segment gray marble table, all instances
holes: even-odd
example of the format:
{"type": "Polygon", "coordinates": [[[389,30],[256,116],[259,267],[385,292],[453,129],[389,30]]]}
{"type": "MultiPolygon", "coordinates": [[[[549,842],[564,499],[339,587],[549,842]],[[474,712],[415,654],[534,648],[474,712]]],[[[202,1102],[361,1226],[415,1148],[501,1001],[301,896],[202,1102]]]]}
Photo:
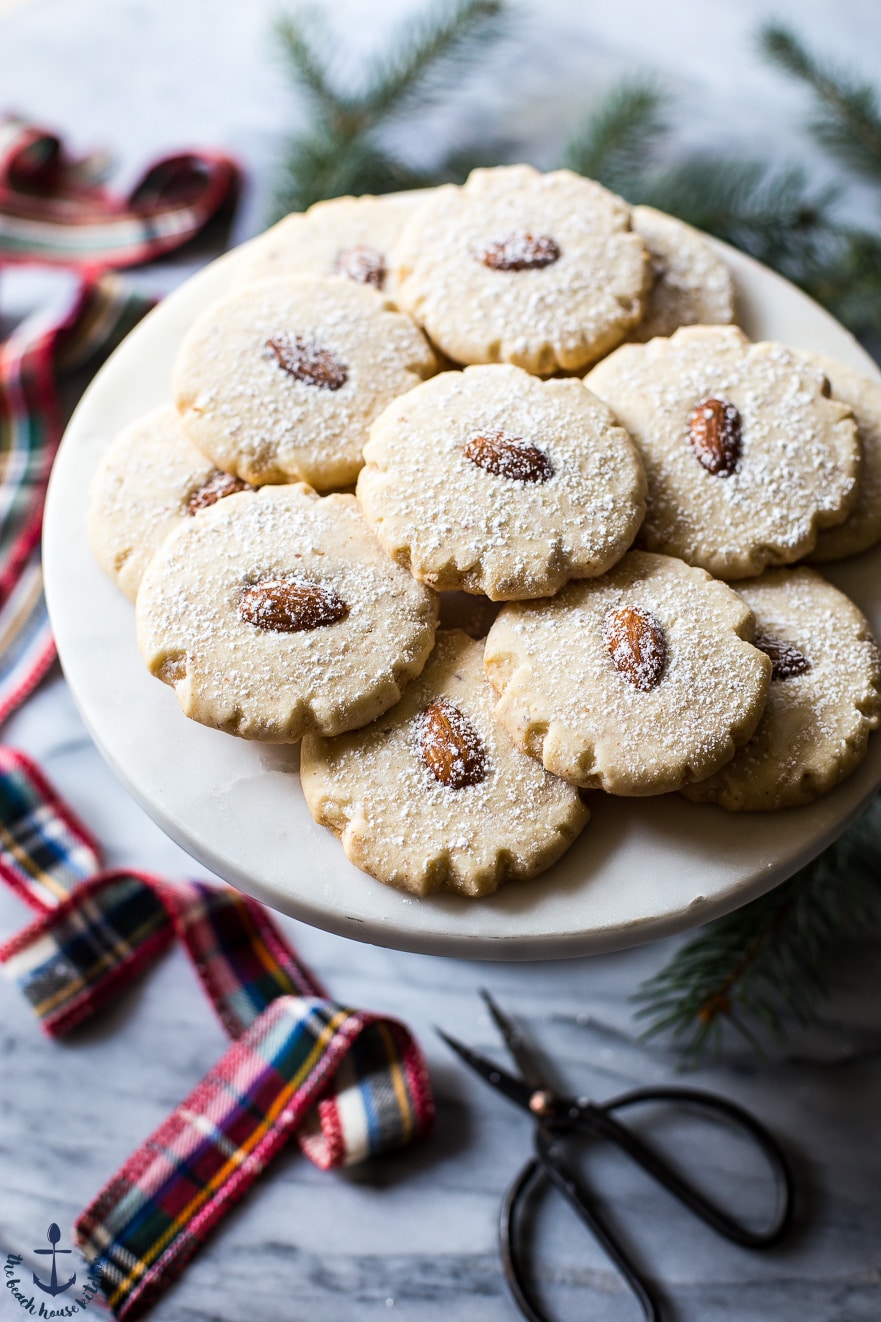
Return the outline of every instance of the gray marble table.
{"type": "MultiPolygon", "coordinates": [[[[629,997],[672,950],[671,942],[613,956],[555,964],[478,965],[362,946],[280,919],[302,955],[341,1000],[398,1015],[413,1026],[429,1057],[438,1105],[436,1135],[420,1147],[345,1173],[322,1174],[290,1147],[229,1217],[154,1313],[165,1322],[311,1319],[315,1322],[364,1322],[381,1317],[500,1322],[517,1316],[503,1286],[494,1239],[499,1198],[530,1141],[527,1121],[460,1068],[434,1033],[434,1024],[489,1050],[497,1039],[476,990],[488,985],[553,1061],[563,1085],[597,1096],[672,1078],[676,1059],[666,1046],[640,1044],[629,997]]],[[[881,1315],[881,1009],[877,995],[876,951],[867,948],[835,972],[837,992],[818,1025],[760,1061],[735,1045],[689,1080],[751,1106],[788,1140],[800,1187],[796,1228],[786,1245],[761,1257],[721,1243],[621,1162],[598,1151],[591,1162],[632,1242],[659,1282],[669,1318],[681,1322],[876,1322],[881,1315]]],[[[226,146],[248,159],[255,183],[239,221],[241,237],[259,227],[280,132],[297,115],[271,54],[268,26],[273,4],[192,0],[169,7],[137,0],[0,0],[0,103],[67,129],[81,148],[113,138],[129,178],[149,155],[194,141],[226,146]]],[[[54,1220],[65,1230],[103,1183],[222,1053],[225,1041],[182,953],[173,951],[108,1013],[61,1043],[46,1040],[14,989],[0,986],[0,1253],[32,1253],[54,1220]]],[[[801,105],[751,55],[750,34],[770,10],[758,0],[736,6],[681,0],[650,8],[629,0],[601,12],[560,2],[518,7],[527,28],[497,67],[470,85],[463,100],[432,117],[428,140],[436,143],[484,111],[546,152],[590,84],[599,88],[635,62],[660,66],[681,93],[692,140],[749,139],[774,118],[781,155],[796,141],[801,105]],[[732,57],[720,63],[707,57],[721,42],[732,57]],[[519,77],[519,111],[511,91],[512,71],[519,77]]],[[[2,731],[3,740],[34,756],[104,844],[108,866],[137,866],[175,877],[200,875],[200,870],[157,830],[115,780],[92,744],[57,672],[2,731]]],[[[550,1200],[537,1220],[547,1288],[562,1317],[588,1316],[601,1322],[635,1317],[635,1307],[581,1227],[550,1200]]],[[[881,30],[874,0],[789,2],[772,11],[799,17],[808,36],[867,66],[868,35],[881,30]]],[[[341,0],[332,12],[357,53],[379,39],[387,22],[413,4],[341,0]]],[[[688,1152],[709,1178],[746,1188],[741,1154],[730,1138],[704,1134],[688,1152]]],[[[28,919],[23,905],[1,892],[0,934],[13,933],[28,919]]],[[[157,290],[177,281],[187,267],[176,264],[138,278],[157,290]]],[[[0,1322],[21,1313],[0,1289],[0,1322]]]]}

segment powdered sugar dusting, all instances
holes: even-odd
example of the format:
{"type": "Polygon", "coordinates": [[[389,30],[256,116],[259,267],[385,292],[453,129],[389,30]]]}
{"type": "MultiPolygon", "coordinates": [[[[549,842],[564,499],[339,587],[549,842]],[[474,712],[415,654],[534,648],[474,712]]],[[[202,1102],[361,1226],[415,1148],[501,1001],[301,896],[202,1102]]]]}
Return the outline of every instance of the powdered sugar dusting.
{"type": "Polygon", "coordinates": [[[678,327],[695,324],[725,324],[735,321],[735,303],[733,279],[726,265],[701,234],[679,220],[646,206],[636,206],[632,213],[634,228],[647,243],[651,258],[654,281],[645,318],[630,334],[631,339],[644,342],[658,336],[670,336],[678,327]]]}
{"type": "Polygon", "coordinates": [[[771,668],[769,661],[745,640],[751,634],[751,616],[731,589],[674,559],[632,551],[604,578],[570,585],[551,600],[507,605],[490,630],[485,648],[488,672],[501,697],[497,712],[516,741],[543,758],[546,766],[580,784],[622,794],[661,793],[711,773],[752,733],[766,697],[771,668]],[[659,681],[645,690],[623,679],[608,649],[604,627],[610,612],[645,611],[663,632],[667,654],[659,681]]]}
{"type": "Polygon", "coordinates": [[[854,603],[810,569],[770,571],[758,579],[737,586],[739,593],[755,612],[758,635],[774,639],[779,649],[791,649],[809,663],[773,680],[763,718],[750,742],[714,777],[689,789],[689,797],[719,803],[730,809],[767,810],[810,802],[849,774],[864,756],[869,733],[881,719],[881,654],[866,621],[854,603]]]}
{"type": "Polygon", "coordinates": [[[175,367],[175,398],[190,436],[219,466],[257,484],[302,478],[320,489],[353,482],[360,467],[369,423],[392,398],[405,392],[435,370],[435,357],[420,332],[405,315],[390,311],[376,291],[348,281],[301,278],[252,286],[213,306],[196,322],[184,342],[175,367]]]}
{"type": "Polygon", "coordinates": [[[769,563],[788,563],[810,551],[819,528],[840,522],[855,497],[859,462],[854,423],[847,407],[824,397],[825,379],[793,351],[773,343],[750,344],[739,329],[694,327],[678,331],[671,339],[623,347],[591,371],[586,384],[609,403],[640,449],[649,482],[649,507],[639,540],[649,549],[673,554],[727,579],[747,577],[769,563]],[[689,441],[688,418],[697,403],[708,398],[722,399],[737,409],[741,420],[741,454],[736,469],[723,482],[697,464],[689,441]]]}
{"type": "Polygon", "coordinates": [[[541,766],[515,749],[493,718],[494,692],[483,677],[482,646],[457,631],[439,634],[436,649],[422,676],[409,687],[398,707],[363,730],[331,740],[308,737],[303,746],[302,782],[313,816],[340,835],[349,859],[386,882],[423,894],[445,886],[469,895],[487,894],[510,876],[529,876],[551,864],[577,835],[588,815],[575,790],[544,771],[541,766]],[[422,714],[433,702],[452,704],[474,728],[486,753],[484,778],[454,791],[439,781],[426,765],[421,750],[422,714]]]}
{"type": "Polygon", "coordinates": [[[644,243],[630,228],[629,208],[599,185],[564,170],[542,175],[526,165],[474,171],[463,188],[438,188],[406,227],[395,250],[399,304],[413,314],[440,347],[456,361],[468,363],[508,361],[542,374],[583,368],[619,341],[639,319],[651,273],[644,243]],[[559,253],[550,264],[526,263],[531,247],[544,238],[546,254],[559,253]],[[485,263],[485,253],[519,263],[507,274],[485,263]]]}
{"type": "Polygon", "coordinates": [[[185,712],[209,725],[252,738],[290,741],[311,727],[334,732],[368,721],[398,700],[403,683],[420,671],[432,644],[437,610],[433,595],[387,559],[373,540],[352,497],[317,498],[304,487],[296,486],[231,496],[184,525],[163,546],[145,574],[137,607],[139,646],[150,668],[158,673],[168,657],[185,658],[186,671],[175,686],[185,712]],[[322,589],[328,600],[345,602],[347,613],[329,626],[287,633],[257,628],[239,612],[243,589],[266,580],[291,580],[322,589]]]}
{"type": "Polygon", "coordinates": [[[573,575],[599,574],[622,555],[634,537],[642,515],[644,478],[630,440],[604,407],[575,380],[544,383],[512,366],[469,367],[463,373],[444,373],[391,405],[374,426],[364,455],[368,463],[359,480],[358,497],[387,552],[425,581],[445,590],[458,587],[484,592],[493,599],[547,595],[573,575]],[[509,436],[537,449],[547,460],[549,475],[541,482],[519,479],[512,473],[501,479],[467,457],[466,446],[473,436],[509,436]]]}

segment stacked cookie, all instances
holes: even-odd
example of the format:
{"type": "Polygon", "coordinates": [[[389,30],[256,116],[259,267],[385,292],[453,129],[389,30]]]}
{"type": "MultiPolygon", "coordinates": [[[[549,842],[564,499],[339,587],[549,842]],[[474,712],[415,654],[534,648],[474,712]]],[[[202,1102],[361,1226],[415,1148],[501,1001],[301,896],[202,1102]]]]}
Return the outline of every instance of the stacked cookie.
{"type": "Polygon", "coordinates": [[[136,604],[138,643],[151,673],[173,687],[187,716],[251,740],[302,741],[301,782],[313,817],[338,835],[350,860],[381,880],[421,895],[443,888],[478,896],[550,866],[587,823],[586,789],[631,796],[677,791],[731,809],[770,809],[810,802],[854,769],[881,717],[881,662],[866,621],[848,598],[798,562],[856,554],[881,538],[881,388],[840,365],[773,344],[751,344],[736,326],[732,278],[712,247],[690,228],[564,171],[546,175],[524,166],[475,171],[467,183],[415,198],[341,199],[287,219],[242,251],[231,293],[197,319],[178,353],[170,404],[135,424],[109,446],[94,483],[88,526],[96,556],[136,604]]]}

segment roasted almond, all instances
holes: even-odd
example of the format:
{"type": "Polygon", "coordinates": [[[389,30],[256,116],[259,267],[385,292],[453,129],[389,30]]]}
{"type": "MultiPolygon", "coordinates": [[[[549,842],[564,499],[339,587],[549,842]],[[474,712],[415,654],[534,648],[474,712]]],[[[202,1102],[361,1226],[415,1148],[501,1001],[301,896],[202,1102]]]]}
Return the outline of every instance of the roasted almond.
{"type": "Polygon", "coordinates": [[[340,389],[348,379],[348,369],[331,351],[300,335],[291,336],[282,334],[266,340],[266,347],[270,349],[285,372],[308,385],[333,391],[340,389]]]}
{"type": "Polygon", "coordinates": [[[334,265],[334,272],[356,282],[366,284],[381,290],[385,280],[386,270],[383,254],[375,248],[365,245],[355,245],[338,252],[334,265]]]}
{"type": "Polygon", "coordinates": [[[664,630],[652,613],[640,607],[625,606],[608,612],[604,618],[603,635],[605,644],[615,668],[639,691],[649,691],[660,682],[665,667],[667,650],[664,630]]]}
{"type": "Polygon", "coordinates": [[[198,511],[209,507],[229,495],[253,488],[246,482],[215,467],[203,483],[191,493],[186,505],[186,511],[191,516],[195,515],[198,511]]]}
{"type": "Polygon", "coordinates": [[[700,402],[691,412],[688,423],[688,437],[696,457],[703,467],[712,474],[725,477],[735,472],[740,458],[741,450],[741,420],[739,412],[734,405],[726,401],[711,397],[700,402]]]}
{"type": "Polygon", "coordinates": [[[559,247],[550,235],[534,235],[530,232],[513,232],[505,238],[491,242],[480,252],[480,259],[484,265],[494,270],[513,271],[544,268],[556,262],[561,254],[559,247]]]}
{"type": "Polygon", "coordinates": [[[518,481],[533,483],[544,483],[554,475],[554,467],[549,457],[538,447],[502,430],[491,432],[475,432],[468,438],[463,447],[464,456],[478,467],[494,475],[518,481]]]}
{"type": "Polygon", "coordinates": [[[772,660],[772,680],[785,680],[804,673],[810,668],[810,662],[796,647],[779,639],[760,632],[754,637],[754,646],[766,654],[772,660]]]}
{"type": "Polygon", "coordinates": [[[439,783],[450,789],[460,789],[477,784],[484,780],[488,772],[487,754],[479,735],[467,717],[450,700],[442,699],[427,707],[418,717],[418,730],[421,755],[425,765],[439,783]]]}
{"type": "Polygon", "coordinates": [[[311,581],[293,577],[275,576],[260,579],[243,587],[239,603],[239,614],[244,621],[262,630],[284,633],[290,633],[311,630],[336,623],[348,614],[348,606],[332,589],[311,581]]]}

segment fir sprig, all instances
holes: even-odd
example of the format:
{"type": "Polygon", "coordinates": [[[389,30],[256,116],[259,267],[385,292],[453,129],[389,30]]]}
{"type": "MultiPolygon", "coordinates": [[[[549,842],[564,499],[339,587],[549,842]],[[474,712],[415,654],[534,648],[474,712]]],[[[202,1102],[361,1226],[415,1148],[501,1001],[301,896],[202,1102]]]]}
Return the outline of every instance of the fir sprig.
{"type": "Polygon", "coordinates": [[[837,160],[877,182],[881,171],[881,109],[873,86],[821,62],[805,47],[791,29],[773,22],[762,29],[759,37],[760,47],[769,59],[786,72],[806,83],[814,93],[815,109],[809,126],[813,135],[836,155],[837,160]]]}
{"type": "Polygon", "coordinates": [[[606,186],[625,195],[639,190],[647,172],[653,164],[657,147],[669,130],[666,114],[669,98],[653,81],[627,79],[616,85],[595,108],[576,134],[570,139],[564,151],[563,164],[568,168],[602,183],[606,186]]]}
{"type": "Polygon", "coordinates": [[[304,210],[318,200],[343,194],[378,193],[414,187],[437,181],[403,162],[383,141],[383,130],[397,118],[429,107],[499,34],[504,10],[502,0],[457,0],[452,4],[435,4],[406,24],[393,41],[390,54],[378,57],[366,71],[361,93],[343,92],[335,83],[330,34],[317,9],[301,9],[279,21],[276,29],[287,64],[312,107],[311,127],[289,143],[280,174],[274,209],[277,217],[291,210],[304,210]]]}
{"type": "MultiPolygon", "coordinates": [[[[663,95],[648,84],[624,83],[593,109],[564,152],[564,163],[609,185],[633,203],[647,203],[675,215],[753,255],[802,287],[858,333],[881,336],[881,240],[875,231],[856,228],[842,221],[844,187],[834,184],[812,187],[803,169],[794,165],[774,165],[759,159],[736,159],[696,154],[677,159],[665,121],[663,95]]],[[[771,25],[762,30],[761,46],[779,67],[809,83],[817,103],[811,127],[819,142],[834,149],[839,163],[857,170],[881,189],[881,114],[873,87],[823,66],[787,28],[771,25]]]]}
{"type": "Polygon", "coordinates": [[[641,1007],[636,1016],[650,1021],[645,1037],[668,1033],[680,1050],[683,1065],[691,1064],[710,1046],[720,1044],[726,1024],[760,1050],[763,1033],[781,1039],[789,1022],[810,1023],[828,992],[830,972],[836,957],[850,941],[876,936],[881,930],[881,799],[876,799],[867,813],[818,858],[768,894],[707,927],[680,948],[663,970],[642,984],[635,998],[641,1007]]]}
{"type": "Polygon", "coordinates": [[[800,166],[781,167],[754,160],[720,159],[696,155],[661,171],[643,183],[640,200],[670,213],[748,253],[802,284],[812,279],[816,271],[824,268],[830,250],[839,244],[839,231],[834,211],[839,189],[831,185],[813,188],[800,166]]]}

